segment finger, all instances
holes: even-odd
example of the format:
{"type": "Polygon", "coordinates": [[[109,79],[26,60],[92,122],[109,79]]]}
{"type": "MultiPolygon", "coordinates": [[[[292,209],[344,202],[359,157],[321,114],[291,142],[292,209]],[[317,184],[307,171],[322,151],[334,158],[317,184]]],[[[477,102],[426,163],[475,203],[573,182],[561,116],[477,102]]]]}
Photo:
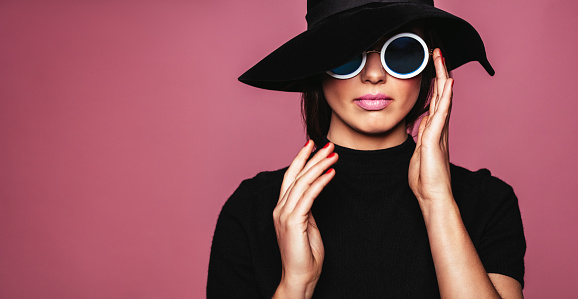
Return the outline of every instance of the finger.
{"type": "Polygon", "coordinates": [[[335,170],[331,168],[326,172],[315,180],[303,194],[302,198],[296,204],[293,213],[297,215],[306,215],[310,212],[312,205],[314,201],[318,196],[326,185],[331,181],[335,175],[335,170]]]}
{"type": "Polygon", "coordinates": [[[443,69],[445,73],[445,77],[448,78],[450,78],[449,71],[448,71],[446,63],[445,58],[441,52],[441,48],[440,50],[440,55],[442,58],[443,69]]]}
{"type": "Polygon", "coordinates": [[[437,104],[438,91],[437,86],[437,79],[434,78],[433,83],[433,91],[430,100],[430,105],[428,114],[430,115],[430,116],[434,114],[436,104],[437,104]]]}
{"type": "MultiPolygon", "coordinates": [[[[440,67],[439,72],[442,78],[449,78],[449,73],[446,65],[445,58],[439,48],[436,48],[432,54],[432,58],[434,59],[434,65],[435,67],[440,67]]],[[[438,69],[436,68],[436,74],[437,76],[438,69]]]]}
{"type": "Polygon", "coordinates": [[[293,182],[301,171],[306,163],[308,158],[313,150],[313,142],[309,139],[303,148],[302,148],[294,159],[285,173],[281,188],[279,202],[281,200],[289,187],[293,182]]]}
{"type": "Polygon", "coordinates": [[[452,100],[453,90],[452,92],[453,82],[454,82],[453,78],[450,78],[446,80],[446,84],[444,86],[443,92],[439,102],[438,109],[439,109],[445,113],[449,114],[452,100]]]}
{"type": "Polygon", "coordinates": [[[331,155],[319,162],[313,166],[304,174],[297,179],[292,187],[289,191],[283,207],[286,212],[291,212],[302,198],[304,194],[319,177],[323,175],[323,172],[336,162],[337,162],[338,158],[337,154],[333,153],[331,155]]]}
{"type": "MultiPolygon", "coordinates": [[[[280,194],[280,198],[278,202],[278,206],[282,206],[285,205],[289,193],[292,189],[294,185],[296,180],[298,179],[305,173],[314,165],[323,159],[324,159],[334,150],[334,146],[330,141],[321,149],[308,161],[306,161],[306,164],[299,169],[296,168],[298,173],[296,174],[291,174],[291,177],[284,177],[283,184],[289,184],[285,189],[281,188],[283,193],[280,194]]],[[[311,153],[309,150],[309,157],[311,153]]]]}
{"type": "MultiPolygon", "coordinates": [[[[444,86],[448,78],[448,74],[444,63],[442,54],[440,49],[438,48],[437,47],[434,51],[433,57],[434,61],[434,65],[436,72],[437,91],[438,99],[437,98],[438,102],[440,98],[444,88],[444,86]]],[[[437,111],[438,107],[438,103],[436,101],[436,108],[433,112],[437,111]]]]}
{"type": "Polygon", "coordinates": [[[453,82],[453,78],[449,78],[444,87],[443,95],[440,98],[437,110],[434,116],[432,117],[429,125],[434,133],[432,137],[435,140],[440,140],[443,130],[447,128],[447,124],[449,123],[449,108],[451,104],[452,92],[451,90],[453,82]]]}
{"type": "Polygon", "coordinates": [[[332,153],[334,149],[334,145],[332,142],[328,142],[325,146],[316,153],[306,164],[298,175],[297,178],[305,173],[314,165],[325,158],[330,154],[332,153]]]}
{"type": "Polygon", "coordinates": [[[448,143],[449,131],[449,124],[451,116],[452,105],[453,101],[453,88],[454,82],[453,78],[449,78],[451,79],[448,79],[449,83],[445,88],[444,93],[445,94],[444,111],[446,111],[447,115],[445,121],[444,128],[442,132],[442,136],[443,146],[447,148],[448,143]]]}

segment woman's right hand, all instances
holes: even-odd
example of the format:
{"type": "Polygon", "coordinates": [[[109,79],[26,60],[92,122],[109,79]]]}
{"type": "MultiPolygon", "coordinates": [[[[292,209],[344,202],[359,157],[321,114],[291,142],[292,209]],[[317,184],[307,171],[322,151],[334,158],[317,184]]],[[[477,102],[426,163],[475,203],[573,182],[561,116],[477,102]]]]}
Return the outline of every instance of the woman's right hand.
{"type": "Polygon", "coordinates": [[[337,154],[333,153],[334,145],[329,143],[308,160],[313,150],[313,142],[309,140],[293,161],[285,173],[277,205],[273,212],[274,224],[282,262],[282,276],[280,284],[273,298],[310,298],[313,294],[315,287],[320,276],[324,258],[324,248],[319,230],[311,212],[311,208],[315,199],[334,176],[336,172],[332,169],[326,170],[338,160],[337,154]]]}

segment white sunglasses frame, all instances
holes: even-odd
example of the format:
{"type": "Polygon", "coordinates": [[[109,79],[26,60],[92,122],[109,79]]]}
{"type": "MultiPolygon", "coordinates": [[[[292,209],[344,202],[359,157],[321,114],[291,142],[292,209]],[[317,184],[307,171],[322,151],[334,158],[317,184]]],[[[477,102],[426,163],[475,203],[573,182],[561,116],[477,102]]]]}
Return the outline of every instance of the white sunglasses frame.
{"type": "Polygon", "coordinates": [[[424,40],[416,34],[407,32],[395,35],[390,38],[385,42],[380,51],[372,50],[364,51],[362,54],[362,61],[359,67],[353,72],[348,74],[342,75],[336,74],[331,71],[327,71],[326,73],[331,76],[337,79],[349,79],[354,77],[358,75],[362,70],[365,66],[367,58],[367,53],[380,53],[380,57],[381,63],[387,73],[396,78],[403,79],[408,79],[416,76],[422,72],[425,68],[429,61],[429,57],[431,54],[424,40]],[[412,38],[416,40],[422,45],[424,52],[424,59],[421,65],[414,71],[410,73],[404,74],[397,73],[389,68],[385,62],[385,49],[396,39],[401,37],[408,37],[412,38]]]}

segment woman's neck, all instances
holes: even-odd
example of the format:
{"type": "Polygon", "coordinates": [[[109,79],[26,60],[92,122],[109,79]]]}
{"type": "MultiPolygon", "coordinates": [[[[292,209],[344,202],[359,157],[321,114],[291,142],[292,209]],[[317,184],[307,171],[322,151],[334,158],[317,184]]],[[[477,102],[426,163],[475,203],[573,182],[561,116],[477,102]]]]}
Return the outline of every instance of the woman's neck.
{"type": "Polygon", "coordinates": [[[376,150],[394,147],[399,145],[406,141],[408,135],[404,120],[390,130],[377,134],[368,134],[356,131],[349,127],[347,128],[342,128],[334,125],[330,126],[327,136],[327,139],[332,142],[343,147],[359,150],[376,150]]]}

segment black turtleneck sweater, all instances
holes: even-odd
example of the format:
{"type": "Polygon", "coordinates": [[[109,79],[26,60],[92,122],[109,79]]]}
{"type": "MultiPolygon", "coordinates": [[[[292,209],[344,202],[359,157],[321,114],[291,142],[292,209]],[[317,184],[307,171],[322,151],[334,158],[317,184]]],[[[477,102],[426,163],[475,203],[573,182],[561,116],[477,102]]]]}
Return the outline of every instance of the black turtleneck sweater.
{"type": "MultiPolygon", "coordinates": [[[[312,210],[320,231],[325,249],[325,257],[321,276],[314,292],[314,298],[439,298],[439,292],[425,225],[417,200],[408,185],[408,166],[415,147],[413,139],[409,137],[404,143],[393,148],[371,151],[362,151],[336,146],[334,151],[339,154],[339,160],[333,167],[336,172],[335,176],[314,202],[312,210]]],[[[285,168],[272,172],[263,172],[243,182],[224,205],[219,217],[213,240],[209,266],[207,290],[207,298],[271,298],[281,279],[281,260],[274,227],[272,213],[277,203],[285,168]]],[[[514,278],[523,284],[525,241],[517,199],[511,187],[493,176],[485,169],[473,172],[451,164],[452,189],[464,223],[483,264],[487,272],[503,274],[514,278]]]]}

